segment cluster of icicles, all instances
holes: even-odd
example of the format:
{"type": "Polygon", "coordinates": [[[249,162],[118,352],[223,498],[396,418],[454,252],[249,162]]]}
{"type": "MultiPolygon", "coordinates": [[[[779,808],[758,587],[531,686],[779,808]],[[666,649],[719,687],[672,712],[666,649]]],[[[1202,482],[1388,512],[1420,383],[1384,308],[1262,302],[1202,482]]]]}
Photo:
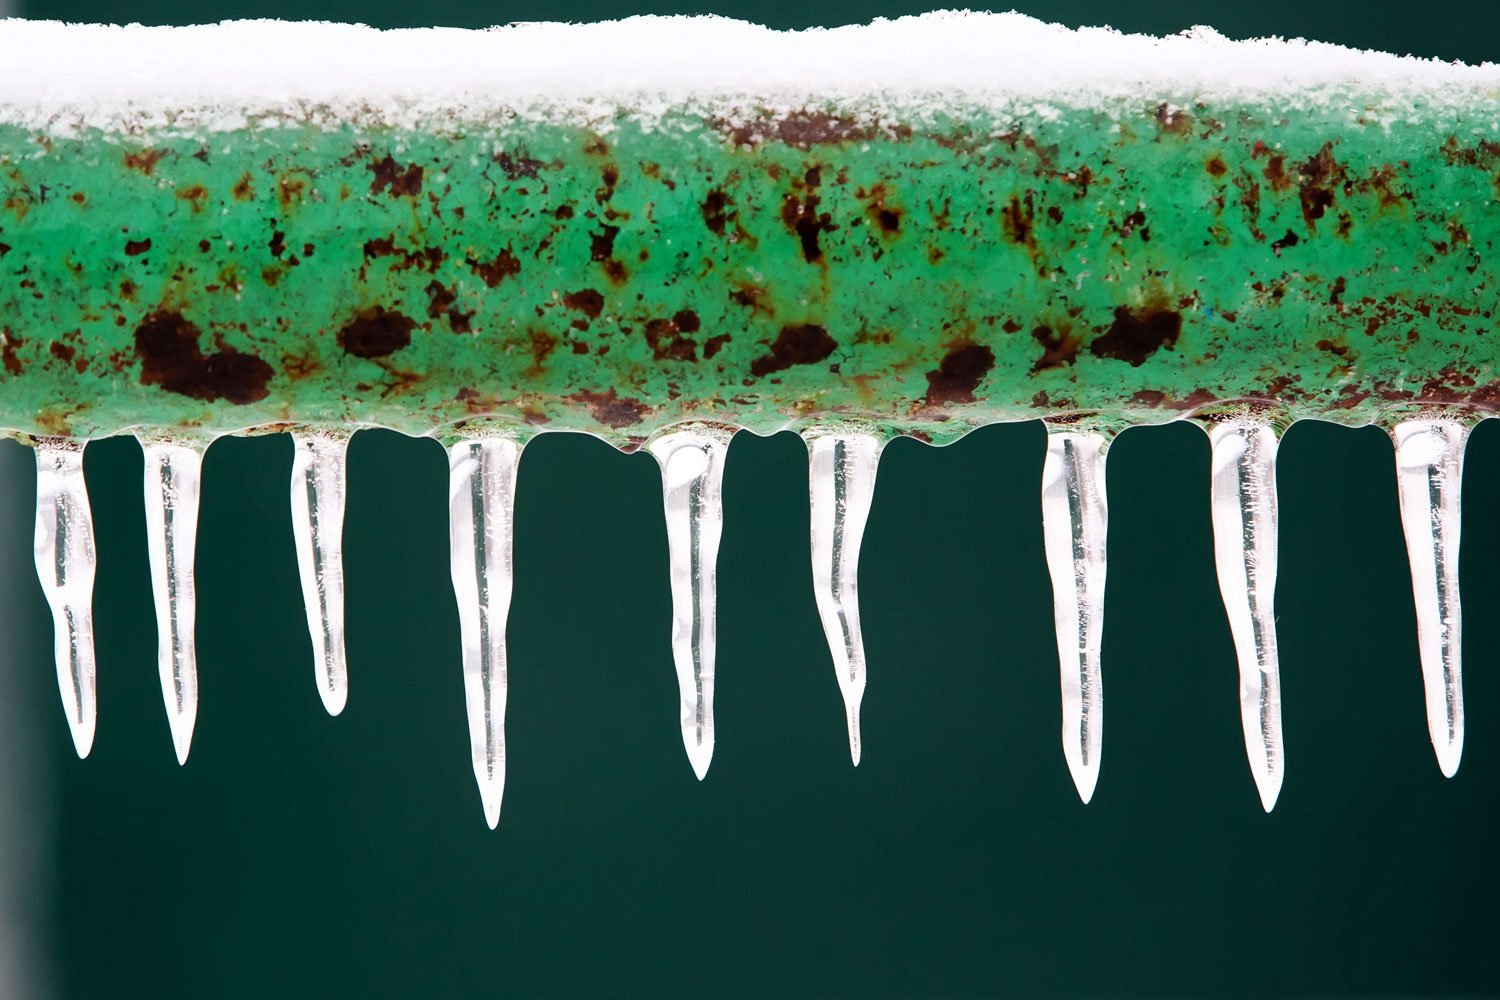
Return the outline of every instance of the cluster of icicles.
{"type": "MultiPolygon", "coordinates": [[[[1212,518],[1217,571],[1239,662],[1241,714],[1249,761],[1265,810],[1273,808],[1283,780],[1283,756],[1273,594],[1277,571],[1276,429],[1253,417],[1233,417],[1208,424],[1212,447],[1212,518]]],[[[506,624],[512,589],[512,524],[520,443],[497,434],[466,440],[449,447],[451,575],[460,614],[466,701],[473,765],[489,827],[498,823],[505,772],[506,624]]],[[[1106,565],[1105,434],[1089,430],[1051,429],[1042,485],[1046,558],[1053,584],[1065,756],[1082,801],[1091,799],[1098,777],[1102,737],[1101,636],[1106,565]]],[[[1401,513],[1411,564],[1430,734],[1444,775],[1456,773],[1463,743],[1458,583],[1459,497],[1467,423],[1424,417],[1394,427],[1401,513]]],[[[662,471],[673,608],[672,646],[681,693],[681,727],[688,758],[700,780],[707,773],[714,745],[715,567],[722,529],[721,483],[732,429],[686,424],[659,435],[648,444],[662,471]]],[[[817,604],[845,702],[851,757],[861,760],[859,709],[867,680],[855,581],[860,545],[872,501],[882,438],[843,427],[805,433],[810,453],[811,548],[817,604]]],[[[91,603],[95,557],[81,441],[38,441],[37,567],[54,616],[58,679],[77,751],[86,757],[93,741],[96,712],[91,603]]],[[[149,552],[158,626],[160,680],[179,762],[188,755],[197,709],[193,563],[203,446],[172,440],[143,440],[149,552]]],[[[290,494],[297,552],[321,695],[329,714],[339,715],[347,699],[341,546],[347,433],[297,433],[290,494]]]]}

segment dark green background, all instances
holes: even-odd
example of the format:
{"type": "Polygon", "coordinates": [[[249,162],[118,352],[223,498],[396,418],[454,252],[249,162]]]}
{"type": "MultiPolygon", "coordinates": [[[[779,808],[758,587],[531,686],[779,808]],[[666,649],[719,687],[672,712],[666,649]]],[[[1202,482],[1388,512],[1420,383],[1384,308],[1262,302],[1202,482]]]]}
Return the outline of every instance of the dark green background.
{"type": "MultiPolygon", "coordinates": [[[[50,983],[62,996],[819,995],[1495,993],[1496,807],[1500,752],[1500,588],[1489,569],[1500,552],[1500,426],[1481,425],[1468,452],[1463,564],[1468,742],[1457,779],[1442,780],[1428,743],[1390,445],[1380,432],[1300,423],[1281,449],[1282,565],[1278,597],[1288,772],[1277,812],[1263,816],[1242,752],[1233,654],[1212,568],[1206,437],[1189,425],[1127,431],[1110,453],[1111,554],[1105,646],[1107,723],[1102,777],[1092,806],[1079,805],[1060,751],[1056,664],[1038,499],[1043,437],[1039,424],[988,428],[943,451],[900,440],[887,451],[861,565],[870,668],[864,765],[849,768],[839,697],[813,605],[808,564],[805,455],[797,438],[737,436],[728,463],[720,575],[719,740],[709,780],[696,783],[680,744],[656,465],[580,436],[543,436],[522,460],[510,642],[509,777],[499,832],[487,832],[469,768],[454,601],[446,576],[446,465],[438,445],[372,431],[352,444],[346,545],[351,693],[345,716],[327,719],[315,693],[287,511],[288,439],[221,440],[207,457],[198,555],[201,710],[190,763],[176,767],[157,685],[137,446],[127,438],[93,444],[86,459],[98,541],[99,733],[91,759],[75,760],[53,683],[47,611],[36,584],[23,579],[9,613],[9,670],[50,794],[4,807],[47,818],[32,931],[50,954],[50,983]]],[[[1156,3],[1125,6],[1078,0],[1030,5],[1038,17],[1164,33],[1207,22],[1230,35],[1287,34],[1472,61],[1500,56],[1494,6],[1453,0],[1406,5],[1156,3]]],[[[27,6],[30,17],[159,22],[283,15],[362,20],[384,26],[613,17],[642,10],[613,3],[403,4],[72,0],[27,6]]],[[[661,7],[725,13],[788,28],[920,11],[895,3],[782,3],[661,7]]],[[[15,575],[29,571],[29,452],[0,448],[19,511],[0,548],[15,575]]]]}

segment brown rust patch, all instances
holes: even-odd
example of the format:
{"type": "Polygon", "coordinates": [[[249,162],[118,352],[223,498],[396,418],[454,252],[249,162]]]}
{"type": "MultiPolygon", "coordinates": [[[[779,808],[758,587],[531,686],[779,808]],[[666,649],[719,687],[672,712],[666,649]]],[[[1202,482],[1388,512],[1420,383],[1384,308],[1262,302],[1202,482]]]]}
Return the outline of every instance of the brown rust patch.
{"type": "Polygon", "coordinates": [[[141,382],[145,385],[157,385],[166,391],[209,402],[222,399],[241,406],[264,399],[269,395],[268,384],[273,374],[271,366],[259,357],[221,345],[216,353],[205,355],[199,345],[201,330],[179,313],[168,311],[150,313],[136,329],[134,336],[135,352],[141,364],[141,382]]]}
{"type": "Polygon", "coordinates": [[[656,361],[669,360],[691,362],[697,362],[697,342],[686,334],[697,332],[700,327],[699,317],[692,310],[681,310],[669,319],[653,319],[647,322],[643,333],[656,361]]]}
{"type": "Polygon", "coordinates": [[[201,212],[204,208],[209,197],[209,193],[206,187],[200,184],[195,184],[177,189],[176,196],[179,200],[187,201],[195,213],[201,212]]]}
{"type": "Polygon", "coordinates": [[[501,169],[511,181],[523,178],[536,179],[541,169],[554,165],[529,156],[522,148],[515,151],[503,151],[493,154],[491,158],[501,169]]]}
{"type": "Polygon", "coordinates": [[[152,246],[152,240],[148,238],[140,241],[132,240],[127,241],[124,248],[124,252],[126,256],[137,256],[148,252],[152,246]]]}
{"type": "Polygon", "coordinates": [[[927,405],[936,406],[974,402],[976,389],[995,364],[993,349],[984,345],[965,343],[950,348],[935,371],[927,373],[928,389],[926,396],[927,405]]]}
{"type": "Polygon", "coordinates": [[[56,340],[52,340],[49,345],[49,353],[54,357],[65,363],[71,363],[74,359],[76,352],[76,348],[56,340]]]}
{"type": "Polygon", "coordinates": [[[1205,170],[1212,176],[1216,178],[1222,177],[1228,172],[1228,168],[1224,160],[1219,155],[1214,155],[1207,160],[1205,164],[1205,170]]]}
{"type": "Polygon", "coordinates": [[[13,376],[20,376],[23,372],[23,367],[15,350],[24,343],[24,339],[14,333],[7,327],[0,331],[0,360],[3,360],[4,371],[13,376]]]}
{"type": "Polygon", "coordinates": [[[597,319],[602,312],[604,304],[604,296],[595,289],[583,289],[564,295],[562,301],[565,307],[582,312],[590,319],[597,319]]]}
{"type": "Polygon", "coordinates": [[[1095,357],[1126,361],[1137,367],[1144,363],[1154,352],[1163,347],[1173,348],[1181,332],[1182,316],[1176,311],[1154,307],[1135,309],[1125,306],[1115,308],[1114,319],[1106,332],[1091,343],[1090,350],[1095,357]]]}
{"type": "Polygon", "coordinates": [[[251,174],[246,171],[236,182],[230,191],[235,200],[242,201],[248,200],[254,197],[254,192],[251,174]]]}
{"type": "Polygon", "coordinates": [[[824,232],[832,232],[838,228],[832,221],[830,213],[819,213],[820,198],[815,190],[821,182],[821,171],[814,167],[807,170],[804,176],[806,191],[801,198],[795,193],[789,193],[784,196],[781,214],[783,223],[799,239],[804,259],[810,263],[819,263],[823,257],[819,236],[824,232]]]}
{"type": "Polygon", "coordinates": [[[338,332],[338,344],[349,354],[357,357],[371,359],[384,357],[409,345],[416,322],[403,315],[378,306],[362,311],[338,332]]]}
{"type": "Polygon", "coordinates": [[[751,375],[757,378],[798,365],[813,364],[824,360],[830,356],[838,345],[823,326],[814,324],[783,326],[775,340],[770,346],[770,353],[753,361],[751,365],[751,375]]]}
{"type": "Polygon", "coordinates": [[[272,236],[268,245],[268,249],[271,255],[278,258],[282,256],[286,250],[285,233],[279,230],[273,230],[272,236]]]}
{"type": "Polygon", "coordinates": [[[1158,134],[1168,134],[1187,137],[1191,134],[1193,121],[1192,117],[1186,110],[1172,106],[1165,102],[1161,102],[1153,109],[1152,116],[1156,122],[1158,129],[1158,134]]]}
{"type": "Polygon", "coordinates": [[[731,338],[729,334],[721,334],[707,339],[703,345],[703,355],[704,359],[711,359],[718,353],[723,346],[729,342],[731,338]]]}
{"type": "Polygon", "coordinates": [[[1303,216],[1309,232],[1315,232],[1315,224],[1335,203],[1335,188],[1347,181],[1346,169],[1333,157],[1333,143],[1323,144],[1319,152],[1298,167],[1298,187],[1303,216]]]}
{"type": "Polygon", "coordinates": [[[801,110],[780,116],[764,115],[758,118],[741,122],[718,120],[711,123],[714,128],[727,136],[735,146],[753,146],[775,141],[803,150],[822,145],[867,141],[875,137],[876,129],[860,124],[855,118],[809,110],[801,110]]]}
{"type": "Polygon", "coordinates": [[[1056,331],[1049,325],[1039,325],[1032,330],[1032,336],[1043,348],[1043,356],[1033,365],[1032,374],[1046,370],[1072,364],[1075,360],[1081,347],[1081,341],[1066,330],[1056,331]]]}
{"type": "Polygon", "coordinates": [[[498,287],[505,278],[518,274],[521,269],[520,261],[508,247],[499,252],[493,261],[483,262],[470,258],[466,262],[475,275],[481,278],[487,287],[492,288],[498,287]]]}
{"type": "Polygon", "coordinates": [[[373,175],[370,191],[372,196],[387,190],[391,197],[415,197],[421,194],[424,170],[422,166],[413,164],[402,167],[388,153],[384,158],[367,166],[373,175]]]}
{"type": "Polygon", "coordinates": [[[587,405],[593,418],[598,422],[614,429],[618,429],[639,423],[649,410],[644,404],[634,399],[619,396],[613,388],[604,393],[589,391],[582,391],[566,398],[587,405]]]}
{"type": "Polygon", "coordinates": [[[133,152],[126,152],[123,157],[124,166],[128,169],[137,171],[147,176],[152,176],[156,166],[167,154],[167,150],[152,148],[147,148],[142,150],[133,152]]]}

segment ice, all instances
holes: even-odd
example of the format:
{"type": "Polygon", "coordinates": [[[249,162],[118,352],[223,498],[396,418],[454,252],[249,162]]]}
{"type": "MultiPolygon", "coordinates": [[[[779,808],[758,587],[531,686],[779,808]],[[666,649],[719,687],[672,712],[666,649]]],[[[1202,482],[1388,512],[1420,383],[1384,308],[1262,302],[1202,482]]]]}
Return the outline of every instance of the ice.
{"type": "Polygon", "coordinates": [[[1238,659],[1241,718],[1247,756],[1265,812],[1273,810],[1281,788],[1284,769],[1278,660],[1273,603],[1277,571],[1277,509],[1276,474],[1277,432],[1272,425],[1250,418],[1223,418],[1210,423],[1212,520],[1217,573],[1238,659]]]}
{"type": "Polygon", "coordinates": [[[647,446],[661,467],[667,533],[673,613],[672,645],[681,698],[680,720],[685,748],[694,771],[700,780],[706,776],[712,757],[714,744],[713,698],[714,694],[716,562],[723,527],[722,484],[725,460],[732,430],[712,425],[685,425],[654,438],[647,446]]]}
{"type": "Polygon", "coordinates": [[[36,444],[37,482],[37,511],[35,535],[35,557],[38,574],[53,615],[57,677],[75,748],[80,758],[88,756],[94,739],[96,722],[96,666],[93,634],[92,595],[96,564],[92,522],[83,469],[84,442],[64,439],[43,439],[36,444]]]}
{"type": "Polygon", "coordinates": [[[1424,684],[1429,733],[1443,774],[1452,778],[1459,766],[1464,742],[1464,723],[1461,678],[1461,623],[1458,564],[1460,533],[1460,492],[1468,425],[1451,419],[1419,418],[1399,423],[1392,432],[1395,443],[1401,515],[1409,558],[1417,618],[1419,651],[1424,684]]]}
{"type": "Polygon", "coordinates": [[[148,549],[157,620],[159,675],[178,763],[186,763],[196,720],[198,695],[194,637],[195,600],[194,559],[203,445],[181,439],[141,439],[144,455],[144,483],[148,549]]]}
{"type": "Polygon", "coordinates": [[[324,706],[332,717],[341,714],[347,702],[347,672],[344,641],[344,596],[342,554],[342,532],[346,491],[345,459],[349,435],[335,432],[301,432],[293,435],[294,453],[290,493],[293,527],[303,596],[316,663],[318,687],[324,706]]]}
{"type": "Polygon", "coordinates": [[[492,830],[498,825],[505,780],[504,722],[507,697],[506,627],[513,587],[513,521],[516,478],[521,448],[515,440],[497,436],[458,442],[449,448],[449,495],[451,575],[460,618],[466,708],[473,766],[487,823],[492,830]]]}
{"type": "Polygon", "coordinates": [[[814,431],[806,435],[809,450],[812,571],[817,607],[832,655],[845,707],[851,758],[856,767],[861,761],[860,706],[866,683],[866,662],[860,627],[857,574],[861,541],[872,503],[882,439],[870,434],[814,431]]]}
{"type": "Polygon", "coordinates": [[[1045,551],[1054,594],[1054,614],[1061,678],[1064,756],[1082,802],[1090,802],[1098,780],[1102,742],[1103,699],[1100,661],[1106,573],[1107,506],[1105,460],[1108,437],[1100,432],[1051,430],[1043,471],[1042,501],[1045,551]]]}

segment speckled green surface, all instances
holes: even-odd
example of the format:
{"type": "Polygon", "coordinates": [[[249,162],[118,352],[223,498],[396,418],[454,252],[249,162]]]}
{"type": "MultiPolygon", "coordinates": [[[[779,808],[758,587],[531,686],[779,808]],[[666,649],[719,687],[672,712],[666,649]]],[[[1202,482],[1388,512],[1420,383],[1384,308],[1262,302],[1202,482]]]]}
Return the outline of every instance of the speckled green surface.
{"type": "Polygon", "coordinates": [[[377,424],[420,435],[484,416],[528,430],[588,430],[627,448],[680,419],[724,420],[761,432],[831,420],[857,421],[941,443],[989,421],[1095,414],[1102,423],[1161,422],[1223,399],[1271,399],[1292,417],[1375,423],[1419,404],[1494,407],[1500,400],[1494,333],[1500,144],[1492,139],[1493,103],[1402,123],[1364,122],[1353,108],[1176,107],[1150,102],[997,121],[978,112],[907,126],[895,112],[876,123],[813,110],[732,125],[681,113],[647,128],[622,117],[605,129],[533,122],[449,135],[283,126],[196,137],[52,136],[0,127],[0,321],[4,328],[0,426],[19,434],[97,436],[140,427],[220,432],[321,423],[377,424]]]}

